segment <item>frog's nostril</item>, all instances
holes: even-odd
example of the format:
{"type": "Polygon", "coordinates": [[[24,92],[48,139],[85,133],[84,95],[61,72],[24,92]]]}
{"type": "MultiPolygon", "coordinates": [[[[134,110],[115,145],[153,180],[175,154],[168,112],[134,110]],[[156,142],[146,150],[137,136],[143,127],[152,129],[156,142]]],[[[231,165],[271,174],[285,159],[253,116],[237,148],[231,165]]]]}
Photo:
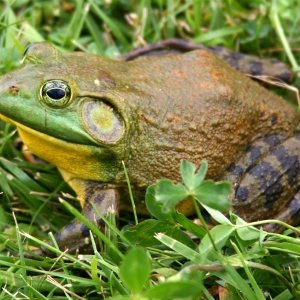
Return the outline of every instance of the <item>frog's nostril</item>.
{"type": "Polygon", "coordinates": [[[19,92],[19,88],[17,86],[13,85],[12,85],[10,86],[9,87],[9,92],[12,94],[18,94],[19,92]]]}

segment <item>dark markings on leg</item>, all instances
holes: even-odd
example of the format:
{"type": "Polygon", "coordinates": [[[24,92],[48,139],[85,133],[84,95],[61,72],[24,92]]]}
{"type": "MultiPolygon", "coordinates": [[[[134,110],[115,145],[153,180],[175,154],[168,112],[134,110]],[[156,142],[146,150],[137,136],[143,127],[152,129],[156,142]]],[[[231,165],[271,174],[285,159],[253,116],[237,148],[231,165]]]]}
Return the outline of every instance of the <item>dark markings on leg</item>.
{"type": "Polygon", "coordinates": [[[291,74],[292,73],[286,72],[280,72],[282,73],[278,74],[278,78],[279,78],[284,81],[286,82],[290,82],[291,74]]]}
{"type": "Polygon", "coordinates": [[[282,232],[284,229],[284,227],[278,224],[274,223],[269,223],[271,224],[268,224],[263,227],[265,231],[272,232],[282,232]]]}
{"type": "Polygon", "coordinates": [[[272,58],[269,60],[271,64],[278,64],[282,62],[274,58],[272,58]]]}
{"type": "Polygon", "coordinates": [[[272,208],[274,204],[280,197],[283,191],[283,188],[281,183],[279,182],[275,182],[277,183],[271,183],[271,184],[264,192],[264,194],[266,198],[266,202],[264,207],[267,209],[272,209],[272,208]]]}
{"type": "Polygon", "coordinates": [[[281,142],[278,136],[276,135],[272,136],[271,136],[263,138],[263,141],[267,143],[272,147],[274,147],[279,144],[281,143],[281,142]]]}
{"type": "Polygon", "coordinates": [[[104,226],[106,225],[103,219],[99,218],[97,221],[98,226],[102,227],[106,227],[104,226]]]}
{"type": "Polygon", "coordinates": [[[232,174],[233,175],[237,176],[240,179],[244,172],[244,169],[238,165],[234,164],[236,163],[232,163],[224,170],[232,174]]]}
{"type": "Polygon", "coordinates": [[[251,61],[249,63],[250,67],[250,70],[251,74],[255,75],[259,75],[263,74],[263,64],[261,62],[251,61]]]}
{"type": "Polygon", "coordinates": [[[67,224],[64,228],[65,228],[65,231],[72,232],[76,229],[77,225],[76,222],[72,221],[71,222],[67,224]]]}
{"type": "Polygon", "coordinates": [[[260,158],[262,154],[261,149],[263,147],[259,146],[252,146],[252,148],[251,146],[249,150],[250,154],[250,158],[252,164],[253,163],[260,158]]]}
{"type": "Polygon", "coordinates": [[[68,235],[72,235],[72,233],[77,231],[79,229],[77,228],[78,224],[74,221],[76,220],[73,220],[62,228],[55,236],[56,241],[58,244],[62,241],[67,238],[68,235]]]}
{"type": "Polygon", "coordinates": [[[229,54],[232,58],[237,59],[242,59],[246,57],[246,55],[242,53],[238,52],[230,52],[229,54]]]}
{"type": "Polygon", "coordinates": [[[281,164],[283,171],[286,172],[288,178],[288,182],[291,187],[292,187],[297,183],[297,179],[299,175],[299,161],[297,156],[295,155],[290,155],[289,153],[284,146],[280,146],[272,152],[274,153],[274,154],[278,160],[281,164]]]}
{"type": "Polygon", "coordinates": [[[292,199],[287,205],[289,209],[289,214],[292,220],[294,220],[298,221],[300,217],[299,213],[300,211],[300,200],[298,195],[292,199]]]}
{"type": "Polygon", "coordinates": [[[106,194],[102,193],[101,194],[96,196],[94,199],[94,203],[100,204],[103,200],[104,198],[105,200],[105,195],[106,194]]]}
{"type": "Polygon", "coordinates": [[[89,237],[90,235],[90,229],[84,224],[82,224],[80,230],[82,234],[82,237],[89,237]]]}
{"type": "Polygon", "coordinates": [[[288,178],[288,182],[291,187],[294,187],[295,185],[298,181],[300,167],[299,165],[299,161],[297,156],[292,156],[291,159],[291,163],[293,164],[293,168],[289,170],[287,174],[288,178]]]}
{"type": "Polygon", "coordinates": [[[230,57],[224,57],[223,59],[230,65],[235,68],[239,70],[239,64],[238,60],[235,59],[230,57]]]}
{"type": "Polygon", "coordinates": [[[60,243],[62,239],[61,238],[61,231],[60,231],[56,233],[55,238],[56,242],[59,243],[60,243]]]}
{"type": "MultiPolygon", "coordinates": [[[[298,191],[294,197],[288,202],[287,202],[285,206],[279,213],[275,218],[291,225],[298,225],[298,224],[300,220],[300,192],[298,189],[298,191]]],[[[282,232],[285,228],[286,227],[273,223],[264,226],[264,230],[272,232],[282,232]]]]}
{"type": "Polygon", "coordinates": [[[246,187],[240,186],[236,189],[236,191],[235,196],[238,202],[245,202],[247,200],[249,193],[248,189],[246,187]]]}
{"type": "Polygon", "coordinates": [[[280,171],[274,169],[269,162],[261,161],[258,165],[254,166],[248,173],[254,177],[255,177],[260,185],[259,189],[261,190],[263,195],[265,195],[266,199],[265,208],[270,209],[272,208],[274,203],[279,199],[282,192],[283,188],[280,182],[280,179],[282,175],[280,171]]]}

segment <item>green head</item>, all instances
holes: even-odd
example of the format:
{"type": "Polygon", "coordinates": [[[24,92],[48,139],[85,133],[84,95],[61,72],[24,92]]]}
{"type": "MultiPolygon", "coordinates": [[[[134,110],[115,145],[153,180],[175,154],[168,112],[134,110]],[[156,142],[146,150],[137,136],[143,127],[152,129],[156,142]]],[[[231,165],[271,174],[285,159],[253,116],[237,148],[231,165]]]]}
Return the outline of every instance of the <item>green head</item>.
{"type": "MultiPolygon", "coordinates": [[[[24,142],[33,153],[52,163],[73,176],[85,179],[109,182],[114,178],[121,168],[121,161],[126,159],[126,144],[130,125],[128,121],[130,112],[126,107],[123,99],[115,89],[116,83],[109,73],[108,61],[102,57],[80,53],[60,53],[47,42],[43,42],[30,45],[25,52],[21,67],[17,70],[7,74],[0,79],[0,110],[1,118],[16,125],[24,142]],[[104,67],[99,69],[99,65],[104,67]]],[[[109,65],[119,63],[109,61],[109,65]]]]}

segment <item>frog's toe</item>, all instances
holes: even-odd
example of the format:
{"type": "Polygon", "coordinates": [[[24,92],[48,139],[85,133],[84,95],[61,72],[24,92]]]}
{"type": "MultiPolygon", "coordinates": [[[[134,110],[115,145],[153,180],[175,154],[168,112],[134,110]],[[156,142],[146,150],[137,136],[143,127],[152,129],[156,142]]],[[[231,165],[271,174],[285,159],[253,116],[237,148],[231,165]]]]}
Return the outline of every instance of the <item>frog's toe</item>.
{"type": "MultiPolygon", "coordinates": [[[[54,237],[57,245],[60,251],[64,251],[69,254],[73,254],[77,252],[82,253],[91,253],[92,249],[92,246],[89,239],[90,231],[88,227],[78,219],[75,219],[62,228],[54,237]]],[[[58,255],[46,247],[42,246],[38,249],[30,252],[24,252],[24,258],[36,259],[40,256],[49,257],[54,257],[58,255]]],[[[45,242],[53,247],[51,239],[45,242]]],[[[103,221],[97,220],[98,225],[104,222],[103,221]]]]}

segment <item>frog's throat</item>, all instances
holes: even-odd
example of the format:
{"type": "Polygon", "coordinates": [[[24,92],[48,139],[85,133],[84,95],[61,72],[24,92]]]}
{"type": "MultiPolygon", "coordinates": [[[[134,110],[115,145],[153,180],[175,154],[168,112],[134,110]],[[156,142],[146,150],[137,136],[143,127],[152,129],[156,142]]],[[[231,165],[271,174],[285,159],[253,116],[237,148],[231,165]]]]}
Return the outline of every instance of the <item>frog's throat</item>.
{"type": "Polygon", "coordinates": [[[0,114],[0,118],[7,122],[14,124],[18,129],[20,135],[25,145],[35,154],[41,158],[57,166],[62,171],[64,177],[68,177],[66,181],[72,180],[74,178],[80,178],[86,180],[93,180],[103,182],[109,182],[112,178],[105,178],[105,171],[103,175],[103,171],[106,167],[101,165],[101,159],[99,159],[103,150],[101,147],[98,147],[71,143],[42,133],[23,125],[0,114]]]}

